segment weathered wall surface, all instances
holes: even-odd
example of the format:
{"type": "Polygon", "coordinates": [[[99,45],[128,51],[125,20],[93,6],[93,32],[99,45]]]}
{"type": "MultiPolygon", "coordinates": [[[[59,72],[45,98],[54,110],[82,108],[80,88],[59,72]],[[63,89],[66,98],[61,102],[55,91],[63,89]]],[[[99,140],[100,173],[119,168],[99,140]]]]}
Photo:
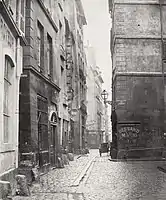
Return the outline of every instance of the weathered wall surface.
{"type": "Polygon", "coordinates": [[[163,118],[163,86],[162,77],[153,76],[149,77],[145,76],[144,77],[138,76],[117,76],[114,82],[115,89],[115,100],[118,104],[116,108],[117,108],[118,121],[140,121],[142,128],[141,134],[143,135],[144,141],[142,140],[145,146],[149,147],[154,146],[161,146],[161,139],[163,123],[162,116],[163,118]]]}
{"type": "MultiPolygon", "coordinates": [[[[131,1],[127,0],[114,0],[114,7],[112,15],[113,17],[113,30],[114,42],[112,46],[113,58],[114,79],[113,82],[113,102],[115,102],[119,121],[141,121],[141,133],[144,139],[140,140],[140,145],[146,147],[157,147],[162,146],[163,123],[164,109],[164,88],[162,74],[162,63],[161,59],[162,55],[161,35],[161,18],[160,13],[161,11],[158,0],[145,1],[141,0],[137,1],[135,0],[131,1]]],[[[166,33],[166,27],[164,24],[163,28],[163,32],[166,33]]],[[[166,16],[163,12],[163,22],[166,18],[166,16]]],[[[163,11],[165,10],[165,6],[162,7],[163,11]]]]}
{"type": "Polygon", "coordinates": [[[130,5],[122,4],[117,4],[115,5],[114,20],[114,24],[113,26],[115,35],[118,37],[118,36],[129,37],[147,37],[153,38],[156,37],[160,37],[161,28],[160,25],[160,10],[158,5],[140,5],[128,4],[130,5]]]}
{"type": "MultiPolygon", "coordinates": [[[[56,33],[56,31],[44,13],[41,7],[36,0],[34,2],[31,0],[27,2],[26,17],[26,29],[25,33],[28,44],[24,49],[24,68],[31,66],[32,66],[37,70],[39,71],[38,63],[37,58],[37,41],[38,43],[37,36],[37,21],[39,21],[42,25],[44,29],[43,31],[44,37],[44,52],[40,52],[43,54],[43,59],[41,62],[42,74],[48,78],[49,78],[48,74],[47,57],[47,33],[49,34],[52,39],[53,45],[53,56],[52,54],[53,62],[53,80],[55,84],[59,85],[59,79],[60,69],[57,67],[59,63],[58,60],[57,47],[58,49],[58,36],[56,33]]],[[[57,26],[56,23],[55,26],[57,26]]]]}
{"type": "MultiPolygon", "coordinates": [[[[20,152],[22,153],[26,152],[27,153],[32,152],[36,153],[38,150],[38,144],[42,141],[38,141],[38,137],[39,133],[38,128],[38,114],[37,95],[40,95],[45,98],[48,102],[48,118],[50,115],[51,111],[56,111],[55,107],[52,106],[52,104],[56,105],[59,89],[57,89],[59,84],[59,71],[60,69],[58,59],[59,54],[57,52],[58,45],[57,42],[57,31],[55,27],[50,21],[37,1],[27,0],[26,17],[26,37],[28,44],[24,49],[24,73],[27,74],[27,77],[21,79],[20,90],[21,90],[20,109],[21,110],[20,117],[20,152]],[[41,62],[42,73],[39,69],[37,61],[37,20],[42,24],[44,31],[44,51],[40,51],[43,55],[43,59],[41,62]],[[52,54],[53,61],[53,65],[51,71],[51,76],[48,75],[47,48],[47,32],[52,39],[53,49],[53,56],[52,54]],[[29,70],[30,66],[34,69],[29,70]]],[[[48,119],[45,119],[48,124],[48,134],[42,135],[46,140],[50,140],[50,128],[49,124],[48,119]]],[[[48,153],[44,158],[45,162],[49,162],[49,158],[48,153]]]]}
{"type": "Polygon", "coordinates": [[[161,55],[161,42],[160,40],[150,39],[117,39],[116,42],[115,46],[114,63],[114,68],[116,68],[116,71],[119,72],[162,72],[161,55]]]}

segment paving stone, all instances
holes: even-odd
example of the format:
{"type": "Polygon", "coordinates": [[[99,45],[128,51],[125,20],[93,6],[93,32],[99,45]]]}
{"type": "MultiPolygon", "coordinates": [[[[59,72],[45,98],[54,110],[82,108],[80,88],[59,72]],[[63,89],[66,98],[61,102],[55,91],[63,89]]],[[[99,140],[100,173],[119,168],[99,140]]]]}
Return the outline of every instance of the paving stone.
{"type": "Polygon", "coordinates": [[[107,155],[100,158],[98,157],[95,162],[88,178],[85,185],[83,185],[76,190],[76,192],[80,192],[84,193],[85,199],[88,200],[98,200],[102,199],[107,200],[137,200],[135,199],[144,200],[164,200],[165,198],[164,194],[166,195],[165,189],[166,187],[166,175],[158,170],[157,166],[164,162],[156,161],[141,161],[119,162],[113,162],[109,161],[107,155]]]}
{"type": "Polygon", "coordinates": [[[40,200],[38,199],[44,200],[48,199],[75,200],[123,200],[165,200],[166,192],[166,174],[160,171],[157,167],[165,163],[158,161],[127,161],[129,162],[111,161],[109,160],[109,156],[103,154],[100,158],[97,151],[97,157],[93,163],[92,167],[89,167],[89,171],[87,172],[85,178],[78,187],[70,187],[70,185],[78,176],[85,167],[89,160],[96,154],[90,153],[91,155],[87,157],[82,155],[79,159],[76,159],[62,169],[56,169],[51,171],[47,174],[41,177],[39,184],[35,183],[31,189],[32,194],[30,198],[13,199],[16,200],[40,200]]]}
{"type": "MultiPolygon", "coordinates": [[[[77,188],[72,188],[71,185],[73,182],[79,175],[85,167],[88,162],[94,157],[95,153],[91,152],[93,153],[88,156],[81,156],[78,160],[76,156],[74,160],[75,161],[70,162],[70,164],[65,166],[64,168],[60,168],[52,170],[46,174],[40,177],[40,180],[32,185],[32,187],[30,187],[31,195],[29,198],[21,197],[21,198],[17,196],[13,198],[15,199],[13,200],[24,200],[24,198],[28,200],[33,199],[31,200],[36,199],[36,200],[40,199],[44,199],[44,195],[48,193],[51,194],[46,198],[49,199],[58,199],[57,195],[59,195],[61,200],[62,200],[62,193],[70,194],[71,193],[75,193],[76,189],[77,188]],[[41,194],[42,192],[42,195],[38,195],[41,194]]],[[[75,200],[76,199],[76,195],[72,197],[72,195],[71,195],[67,198],[71,197],[75,200]]],[[[82,196],[78,197],[82,200],[81,198],[83,198],[82,196]]]]}

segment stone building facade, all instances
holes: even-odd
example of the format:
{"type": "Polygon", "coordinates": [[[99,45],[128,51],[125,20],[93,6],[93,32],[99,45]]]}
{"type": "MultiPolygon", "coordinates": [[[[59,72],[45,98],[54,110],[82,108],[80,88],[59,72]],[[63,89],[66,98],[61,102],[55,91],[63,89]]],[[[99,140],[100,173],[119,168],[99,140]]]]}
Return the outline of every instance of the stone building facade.
{"type": "Polygon", "coordinates": [[[87,79],[87,119],[86,126],[87,130],[88,146],[91,148],[98,148],[100,143],[105,141],[105,137],[104,133],[105,133],[104,129],[105,121],[105,115],[104,117],[105,112],[104,103],[102,97],[101,98],[103,80],[99,69],[96,65],[96,61],[95,54],[93,47],[92,47],[88,45],[85,47],[87,59],[87,72],[88,70],[87,79]]]}
{"type": "Polygon", "coordinates": [[[83,27],[86,23],[86,21],[81,1],[79,0],[72,0],[70,1],[62,1],[58,4],[60,7],[59,19],[61,19],[61,30],[59,33],[59,45],[59,49],[61,69],[61,77],[60,86],[61,90],[60,95],[60,111],[59,116],[60,124],[61,146],[64,148],[68,148],[68,150],[73,152],[78,150],[84,148],[84,142],[86,114],[86,106],[83,104],[86,99],[86,60],[83,45],[83,27]]]}
{"type": "Polygon", "coordinates": [[[68,82],[70,79],[70,84],[68,85],[70,88],[69,92],[70,96],[69,104],[70,120],[71,124],[70,135],[71,140],[73,149],[74,149],[76,153],[85,148],[86,138],[86,132],[85,128],[87,115],[86,96],[87,87],[86,86],[86,66],[87,66],[85,53],[84,48],[84,41],[83,26],[86,25],[86,20],[81,0],[77,0],[73,1],[73,9],[71,13],[71,22],[73,30],[72,35],[73,35],[73,39],[75,39],[73,47],[73,65],[72,69],[73,71],[68,74],[68,82]]]}
{"type": "MultiPolygon", "coordinates": [[[[28,160],[31,167],[37,166],[41,172],[50,167],[55,167],[57,163],[57,159],[60,151],[60,142],[61,136],[60,136],[59,113],[60,85],[60,67],[59,40],[60,36],[58,32],[59,31],[59,23],[57,14],[58,5],[53,3],[53,1],[45,1],[37,0],[39,1],[27,0],[26,5],[25,36],[29,44],[24,48],[23,67],[23,72],[25,77],[21,79],[20,90],[20,142],[20,170],[28,160]]],[[[63,55],[62,60],[63,62],[63,55]]]]}
{"type": "Polygon", "coordinates": [[[27,165],[38,168],[40,172],[43,172],[51,167],[57,167],[59,158],[63,149],[67,149],[73,151],[84,147],[84,133],[86,117],[86,107],[84,101],[86,98],[86,86],[85,73],[86,61],[83,46],[83,27],[86,23],[82,5],[80,0],[52,1],[42,0],[27,0],[26,5],[25,36],[29,44],[24,48],[23,69],[23,75],[20,86],[20,138],[19,143],[20,157],[20,173],[24,173],[25,167],[27,165]],[[73,110],[79,111],[73,117],[73,110]]]}
{"type": "Polygon", "coordinates": [[[3,198],[3,190],[6,186],[2,187],[8,182],[10,182],[13,190],[15,175],[17,174],[18,162],[18,147],[19,107],[19,86],[20,78],[22,71],[22,63],[23,47],[26,43],[24,36],[24,24],[21,22],[25,20],[23,15],[24,9],[24,5],[19,1],[14,1],[10,2],[1,0],[0,3],[0,64],[1,68],[0,79],[0,138],[0,189],[0,199],[3,198]],[[3,181],[6,181],[5,184],[3,181]]]}
{"type": "Polygon", "coordinates": [[[164,40],[166,32],[165,20],[166,6],[166,1],[152,0],[144,0],[140,1],[136,0],[131,1],[127,0],[115,0],[113,1],[109,0],[109,6],[112,18],[111,42],[112,62],[113,63],[112,68],[113,77],[112,84],[112,92],[113,90],[112,98],[113,106],[116,110],[118,122],[121,121],[136,121],[141,123],[141,132],[137,139],[137,141],[134,146],[142,147],[144,150],[142,156],[161,156],[163,145],[163,136],[165,129],[165,100],[164,96],[165,80],[164,76],[165,70],[165,65],[164,61],[165,57],[165,44],[164,40]]]}

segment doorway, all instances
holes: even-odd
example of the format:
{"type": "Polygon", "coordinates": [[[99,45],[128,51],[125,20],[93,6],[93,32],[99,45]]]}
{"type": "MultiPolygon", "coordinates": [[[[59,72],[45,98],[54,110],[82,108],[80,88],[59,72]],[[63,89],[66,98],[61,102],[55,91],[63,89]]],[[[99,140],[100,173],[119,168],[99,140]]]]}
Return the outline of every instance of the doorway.
{"type": "Polygon", "coordinates": [[[58,139],[57,124],[57,116],[55,112],[53,113],[52,114],[50,124],[50,163],[53,168],[56,164],[57,153],[58,139]]]}

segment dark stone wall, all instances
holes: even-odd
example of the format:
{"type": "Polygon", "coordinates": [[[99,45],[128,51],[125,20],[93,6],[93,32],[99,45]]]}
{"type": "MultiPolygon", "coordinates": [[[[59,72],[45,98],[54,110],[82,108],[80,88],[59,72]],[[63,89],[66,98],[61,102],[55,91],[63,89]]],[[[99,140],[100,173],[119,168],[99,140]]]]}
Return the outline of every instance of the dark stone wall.
{"type": "Polygon", "coordinates": [[[49,79],[48,73],[47,58],[47,33],[49,34],[52,39],[53,49],[53,53],[52,57],[53,61],[52,78],[51,76],[52,81],[58,85],[59,85],[59,74],[60,70],[58,66],[58,56],[59,54],[57,53],[58,49],[58,44],[57,46],[58,40],[58,35],[57,33],[58,29],[55,29],[52,25],[47,17],[43,11],[43,10],[39,4],[38,1],[31,0],[27,0],[26,5],[26,24],[25,35],[28,43],[29,44],[24,47],[24,69],[33,66],[36,70],[40,71],[38,66],[37,55],[37,48],[36,50],[38,40],[37,39],[37,22],[39,21],[43,27],[44,40],[43,45],[44,51],[40,51],[43,56],[43,60],[42,58],[41,63],[42,74],[49,79]]]}
{"type": "Polygon", "coordinates": [[[141,122],[141,136],[142,134],[141,146],[150,147],[157,147],[162,146],[163,126],[164,118],[163,120],[164,114],[164,109],[163,111],[164,106],[164,102],[163,81],[161,76],[134,76],[116,76],[113,84],[114,86],[114,102],[116,102],[116,109],[118,121],[137,121],[141,122]]]}
{"type": "Polygon", "coordinates": [[[29,73],[28,71],[23,73],[27,75],[27,77],[21,78],[20,83],[20,91],[19,108],[20,111],[19,116],[19,146],[20,152],[22,152],[23,153],[28,151],[29,153],[31,150],[31,135],[30,118],[30,101],[29,90],[30,92],[29,85],[29,73]]]}
{"type": "MultiPolygon", "coordinates": [[[[46,98],[48,102],[48,118],[50,113],[52,105],[57,105],[58,101],[59,90],[58,86],[59,82],[59,68],[57,62],[57,57],[56,53],[57,49],[56,41],[57,37],[56,31],[43,11],[41,7],[38,3],[38,1],[30,0],[26,0],[26,25],[25,34],[28,44],[28,45],[24,47],[23,72],[25,74],[27,74],[27,77],[22,77],[20,84],[20,116],[19,145],[19,149],[20,153],[27,153],[32,152],[36,153],[38,150],[38,127],[37,104],[37,95],[40,95],[46,98]],[[37,58],[37,23],[38,19],[44,28],[44,44],[43,60],[41,64],[42,70],[41,72],[38,67],[37,58]],[[47,51],[47,33],[52,37],[53,47],[53,72],[52,77],[48,76],[48,71],[46,55],[47,51]]],[[[49,140],[50,126],[48,126],[48,138],[49,140]]],[[[49,125],[49,121],[47,120],[48,125],[49,125]]]]}

